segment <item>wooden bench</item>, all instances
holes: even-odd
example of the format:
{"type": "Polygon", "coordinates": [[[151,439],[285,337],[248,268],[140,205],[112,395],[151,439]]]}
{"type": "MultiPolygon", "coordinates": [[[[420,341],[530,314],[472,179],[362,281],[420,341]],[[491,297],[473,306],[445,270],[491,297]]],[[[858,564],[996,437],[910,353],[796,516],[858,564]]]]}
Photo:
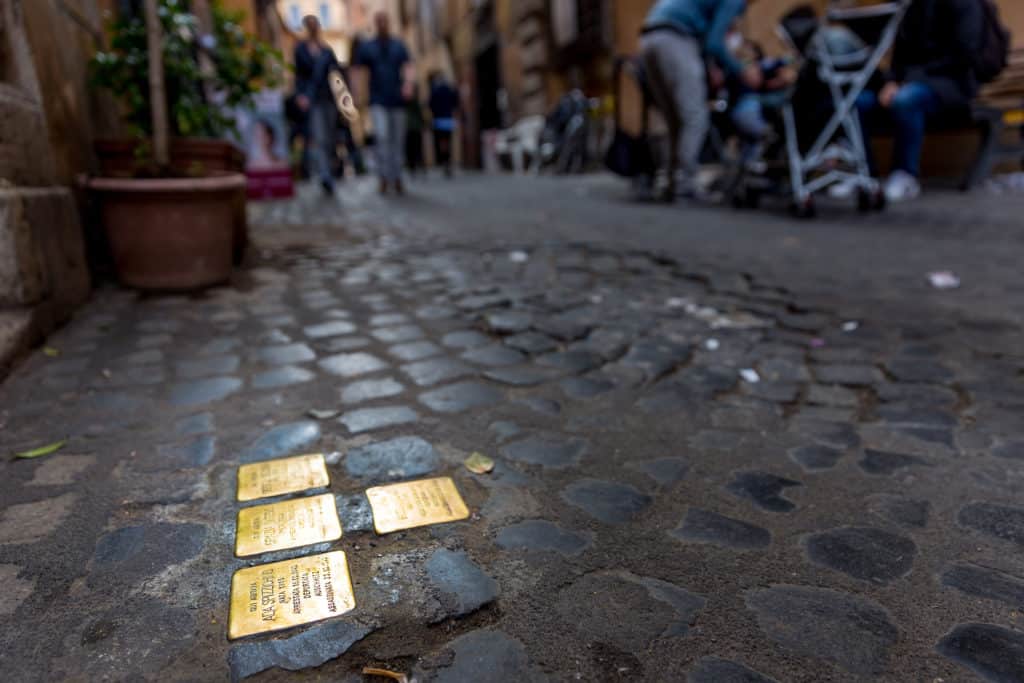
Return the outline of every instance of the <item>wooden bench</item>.
{"type": "Polygon", "coordinates": [[[977,155],[961,184],[961,189],[966,191],[988,178],[995,164],[1002,161],[1011,161],[1024,165],[1024,50],[1016,50],[1011,54],[1009,67],[997,80],[985,86],[970,108],[971,121],[981,136],[977,155]]]}

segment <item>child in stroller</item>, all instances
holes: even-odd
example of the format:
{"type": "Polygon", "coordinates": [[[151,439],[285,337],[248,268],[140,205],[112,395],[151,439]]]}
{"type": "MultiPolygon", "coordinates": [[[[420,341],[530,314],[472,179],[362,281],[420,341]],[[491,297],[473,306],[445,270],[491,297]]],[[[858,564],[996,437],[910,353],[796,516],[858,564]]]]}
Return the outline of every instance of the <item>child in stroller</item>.
{"type": "Polygon", "coordinates": [[[765,145],[762,159],[742,158],[734,167],[728,189],[733,205],[755,207],[764,193],[775,192],[789,196],[795,216],[806,217],[814,216],[814,194],[838,183],[851,184],[857,188],[858,206],[861,210],[881,209],[885,203],[878,181],[871,176],[855,103],[875,76],[879,63],[892,44],[901,19],[910,0],[896,0],[887,3],[862,7],[829,9],[826,22],[821,20],[810,6],[798,7],[782,18],[779,33],[798,57],[799,77],[773,102],[761,101],[764,121],[772,123],[782,145],[765,145]]]}
{"type": "Polygon", "coordinates": [[[774,134],[772,125],[765,115],[765,108],[777,108],[785,98],[785,90],[795,81],[795,73],[789,66],[791,60],[785,57],[767,57],[761,45],[745,37],[738,30],[734,30],[727,39],[727,44],[736,59],[746,66],[753,65],[757,67],[761,84],[759,88],[754,89],[733,76],[725,76],[721,70],[713,64],[709,66],[709,79],[718,93],[718,101],[714,108],[728,113],[728,124],[739,138],[742,146],[740,161],[746,163],[758,156],[763,144],[771,141],[774,134]]]}

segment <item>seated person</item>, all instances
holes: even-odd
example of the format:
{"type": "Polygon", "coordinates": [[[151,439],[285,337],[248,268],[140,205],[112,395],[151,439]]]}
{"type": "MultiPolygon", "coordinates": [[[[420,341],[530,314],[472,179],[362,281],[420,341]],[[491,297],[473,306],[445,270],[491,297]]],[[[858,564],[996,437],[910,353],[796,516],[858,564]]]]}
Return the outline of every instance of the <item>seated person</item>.
{"type": "Polygon", "coordinates": [[[878,93],[864,92],[856,103],[864,124],[866,147],[870,155],[870,130],[877,116],[886,116],[895,128],[894,155],[891,173],[883,186],[887,199],[894,202],[914,198],[920,194],[919,173],[921,153],[927,119],[945,112],[965,109],[977,92],[978,84],[974,71],[973,56],[980,48],[984,24],[983,10],[978,0],[914,0],[905,17],[896,40],[890,72],[878,93]]]}

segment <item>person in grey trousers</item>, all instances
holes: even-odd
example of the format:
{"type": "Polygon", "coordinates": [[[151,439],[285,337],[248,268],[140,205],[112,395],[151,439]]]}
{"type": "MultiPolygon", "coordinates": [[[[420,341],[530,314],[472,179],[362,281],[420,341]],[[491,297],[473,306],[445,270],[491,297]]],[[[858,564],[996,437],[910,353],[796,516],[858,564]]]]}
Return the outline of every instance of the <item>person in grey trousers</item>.
{"type": "Polygon", "coordinates": [[[354,65],[366,68],[369,74],[370,109],[373,127],[381,193],[386,194],[390,185],[398,195],[403,193],[402,174],[406,133],[406,105],[412,96],[413,81],[409,73],[410,55],[403,41],[391,35],[388,14],[379,11],[375,16],[376,37],[361,44],[354,60],[354,65]]]}
{"type": "Polygon", "coordinates": [[[711,58],[726,72],[736,75],[752,90],[760,86],[761,75],[756,66],[745,67],[735,59],[726,46],[726,36],[733,24],[755,0],[658,0],[648,14],[643,26],[640,44],[641,55],[652,94],[668,125],[670,142],[667,182],[662,197],[671,202],[677,195],[692,196],[699,190],[696,183],[700,153],[709,128],[705,56],[711,58]]]}

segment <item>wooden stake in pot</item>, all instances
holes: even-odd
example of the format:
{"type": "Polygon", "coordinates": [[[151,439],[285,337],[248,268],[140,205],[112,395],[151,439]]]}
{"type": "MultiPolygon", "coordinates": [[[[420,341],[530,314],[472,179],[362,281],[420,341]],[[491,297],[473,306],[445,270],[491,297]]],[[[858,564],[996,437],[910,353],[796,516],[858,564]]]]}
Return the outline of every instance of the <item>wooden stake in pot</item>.
{"type": "Polygon", "coordinates": [[[169,137],[163,61],[163,40],[161,23],[158,13],[158,0],[145,0],[145,13],[147,40],[149,92],[153,135],[153,152],[154,160],[160,169],[166,169],[169,165],[168,138],[169,137]]]}

